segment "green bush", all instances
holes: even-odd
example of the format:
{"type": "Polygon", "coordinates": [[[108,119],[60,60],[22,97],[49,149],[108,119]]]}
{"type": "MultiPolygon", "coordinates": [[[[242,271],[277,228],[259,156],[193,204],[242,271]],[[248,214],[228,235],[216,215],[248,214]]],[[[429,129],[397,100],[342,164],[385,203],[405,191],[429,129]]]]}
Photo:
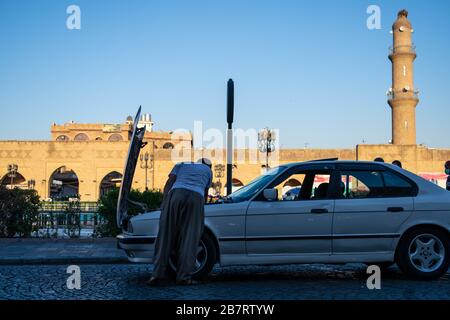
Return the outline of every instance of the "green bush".
{"type": "MultiPolygon", "coordinates": [[[[116,216],[117,208],[117,202],[119,193],[119,189],[113,189],[99,199],[99,207],[98,212],[101,220],[103,221],[96,230],[96,234],[103,237],[110,236],[115,236],[121,233],[121,230],[117,226],[116,216]]],[[[132,190],[129,195],[129,199],[134,202],[144,203],[149,211],[160,208],[163,195],[159,190],[152,190],[141,192],[137,190],[132,190]]],[[[136,215],[145,211],[141,208],[133,204],[129,203],[128,215],[136,215]]]]}
{"type": "Polygon", "coordinates": [[[29,237],[33,231],[33,225],[38,221],[39,207],[39,196],[35,190],[23,190],[18,188],[8,189],[0,186],[0,237],[12,237],[16,236],[25,237],[29,237]]]}

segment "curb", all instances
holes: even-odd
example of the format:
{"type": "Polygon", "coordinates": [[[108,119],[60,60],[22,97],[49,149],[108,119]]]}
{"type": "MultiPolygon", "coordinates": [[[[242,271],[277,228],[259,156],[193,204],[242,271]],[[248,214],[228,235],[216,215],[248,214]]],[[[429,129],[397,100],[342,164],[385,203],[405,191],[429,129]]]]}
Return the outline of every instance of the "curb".
{"type": "Polygon", "coordinates": [[[0,265],[46,265],[69,264],[119,264],[130,263],[126,257],[92,257],[88,258],[72,257],[67,257],[65,258],[27,258],[23,259],[19,258],[4,258],[0,259],[0,265]]]}

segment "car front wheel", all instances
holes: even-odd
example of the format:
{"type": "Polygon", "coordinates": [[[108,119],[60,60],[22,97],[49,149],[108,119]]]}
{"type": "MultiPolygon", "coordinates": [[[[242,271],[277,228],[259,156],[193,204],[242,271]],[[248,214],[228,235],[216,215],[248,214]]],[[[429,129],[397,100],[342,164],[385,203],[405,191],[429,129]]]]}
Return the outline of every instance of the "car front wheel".
{"type": "Polygon", "coordinates": [[[441,230],[431,227],[417,228],[403,237],[399,245],[396,258],[399,268],[405,273],[416,278],[426,280],[438,278],[448,270],[450,262],[449,256],[450,252],[449,238],[447,234],[441,230]]]}
{"type": "MultiPolygon", "coordinates": [[[[217,252],[215,244],[213,239],[208,233],[204,233],[197,248],[197,258],[195,264],[194,270],[192,274],[192,278],[198,280],[203,278],[207,276],[212,270],[214,266],[217,261],[217,252]]],[[[169,265],[173,274],[176,275],[176,264],[171,258],[169,261],[169,265]]]]}

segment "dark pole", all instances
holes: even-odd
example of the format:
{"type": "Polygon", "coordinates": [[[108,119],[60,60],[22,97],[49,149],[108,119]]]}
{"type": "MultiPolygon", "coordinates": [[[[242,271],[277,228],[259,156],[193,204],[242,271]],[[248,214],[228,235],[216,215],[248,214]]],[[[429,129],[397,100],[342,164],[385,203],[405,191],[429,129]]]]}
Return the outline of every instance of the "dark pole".
{"type": "Polygon", "coordinates": [[[145,160],[146,163],[145,174],[145,191],[148,191],[148,161],[146,158],[146,162],[145,160]]]}
{"type": "Polygon", "coordinates": [[[148,164],[149,160],[149,156],[148,152],[146,152],[145,157],[145,190],[148,191],[148,172],[149,166],[148,164]]]}
{"type": "Polygon", "coordinates": [[[232,79],[229,79],[227,85],[227,121],[228,125],[227,132],[227,185],[226,183],[227,195],[232,194],[232,177],[233,155],[233,147],[232,143],[233,141],[232,126],[234,115],[234,83],[232,79]]]}
{"type": "Polygon", "coordinates": [[[148,191],[148,172],[149,164],[148,166],[149,155],[147,151],[144,156],[142,153],[140,157],[141,165],[140,163],[141,168],[145,170],[145,191],[148,191]]]}

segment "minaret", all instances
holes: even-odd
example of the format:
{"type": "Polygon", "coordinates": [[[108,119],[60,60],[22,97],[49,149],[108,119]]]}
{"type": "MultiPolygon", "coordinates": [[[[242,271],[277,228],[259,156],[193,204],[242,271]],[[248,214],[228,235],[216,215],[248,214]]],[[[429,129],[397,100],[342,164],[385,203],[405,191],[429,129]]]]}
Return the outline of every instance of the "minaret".
{"type": "Polygon", "coordinates": [[[416,57],[415,47],[412,42],[412,35],[413,31],[412,26],[407,17],[409,13],[405,10],[401,10],[398,14],[398,16],[392,27],[393,39],[393,47],[390,48],[389,58],[392,63],[392,86],[388,92],[388,103],[392,110],[392,144],[399,145],[416,145],[416,139],[415,108],[419,101],[418,96],[418,92],[415,88],[413,78],[414,72],[413,67],[413,63],[416,57]]]}

